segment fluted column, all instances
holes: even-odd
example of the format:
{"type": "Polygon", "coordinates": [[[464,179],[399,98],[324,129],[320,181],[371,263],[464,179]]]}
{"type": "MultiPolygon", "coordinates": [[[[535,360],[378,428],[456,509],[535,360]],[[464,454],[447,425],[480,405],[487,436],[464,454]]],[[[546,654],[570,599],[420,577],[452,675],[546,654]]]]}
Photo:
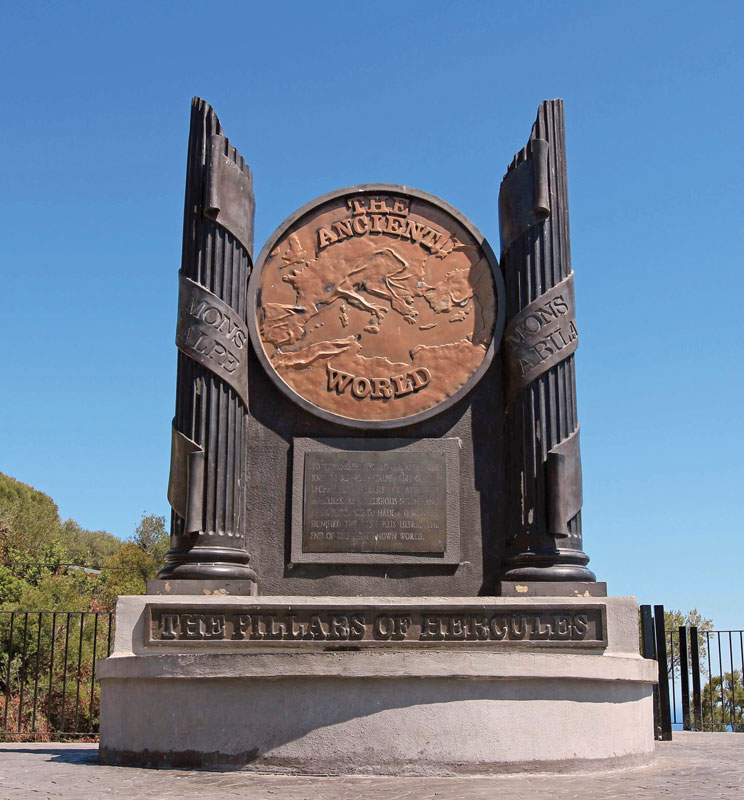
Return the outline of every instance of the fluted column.
{"type": "Polygon", "coordinates": [[[247,284],[252,266],[254,200],[250,168],[226,137],[214,110],[200,98],[193,99],[188,152],[182,264],[179,274],[179,304],[176,343],[178,347],[177,381],[169,495],[172,507],[170,548],[159,578],[255,580],[246,546],[245,500],[246,496],[245,453],[247,406],[247,284]]]}
{"type": "Polygon", "coordinates": [[[516,155],[502,182],[499,199],[502,267],[506,284],[507,322],[503,346],[507,392],[507,417],[506,421],[509,483],[510,537],[502,580],[595,581],[595,576],[586,566],[590,558],[583,552],[581,516],[582,496],[574,353],[578,344],[570,250],[563,101],[555,100],[542,103],[527,146],[516,155]]]}

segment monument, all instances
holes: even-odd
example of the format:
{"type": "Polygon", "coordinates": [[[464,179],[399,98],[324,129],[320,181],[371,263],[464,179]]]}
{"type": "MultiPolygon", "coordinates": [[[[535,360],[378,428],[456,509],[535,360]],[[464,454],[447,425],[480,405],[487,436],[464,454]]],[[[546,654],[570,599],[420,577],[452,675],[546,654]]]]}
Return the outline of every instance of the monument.
{"type": "Polygon", "coordinates": [[[204,100],[193,100],[177,325],[178,371],[170,473],[171,547],[146,596],[118,598],[114,652],[96,668],[102,686],[100,758],[110,763],[284,770],[303,773],[435,774],[600,768],[648,762],[653,752],[652,692],[656,669],[638,653],[638,613],[634,598],[610,597],[588,568],[581,528],[582,488],[574,361],[578,335],[570,254],[562,100],[543,102],[528,142],[509,165],[499,193],[500,258],[473,224],[443,200],[399,184],[364,184],[331,192],[307,204],[279,226],[253,262],[254,196],[250,171],[204,100]]]}

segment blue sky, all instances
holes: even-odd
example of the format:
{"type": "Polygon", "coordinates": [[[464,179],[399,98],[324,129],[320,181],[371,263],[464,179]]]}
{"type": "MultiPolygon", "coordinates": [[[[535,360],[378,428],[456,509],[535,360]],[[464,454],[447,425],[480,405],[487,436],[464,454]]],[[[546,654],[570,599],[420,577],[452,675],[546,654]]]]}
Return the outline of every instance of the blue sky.
{"type": "Polygon", "coordinates": [[[424,2],[339,3],[3,3],[2,173],[0,258],[3,269],[0,422],[0,469],[52,495],[64,516],[125,538],[145,511],[167,514],[166,489],[176,361],[174,335],[189,108],[193,94],[208,100],[255,173],[257,249],[285,216],[316,196],[342,186],[375,180],[407,184],[440,196],[471,218],[498,251],[497,194],[504,167],[527,138],[540,100],[565,98],[573,254],[580,339],[577,367],[585,485],[584,530],[591,565],[612,592],[687,610],[695,606],[720,627],[744,627],[741,584],[744,478],[742,451],[742,186],[744,175],[742,112],[744,4],[675,2],[424,2]]]}

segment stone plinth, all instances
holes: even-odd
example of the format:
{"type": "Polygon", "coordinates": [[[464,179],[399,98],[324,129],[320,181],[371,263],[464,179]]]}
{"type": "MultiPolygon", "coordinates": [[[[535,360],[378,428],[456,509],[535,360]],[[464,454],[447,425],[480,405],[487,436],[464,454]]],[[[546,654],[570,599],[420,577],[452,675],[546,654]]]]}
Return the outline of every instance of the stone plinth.
{"type": "Polygon", "coordinates": [[[102,685],[100,757],[106,763],[185,766],[213,765],[314,774],[433,774],[602,769],[649,762],[653,753],[652,694],[656,665],[638,655],[638,612],[633,598],[348,598],[143,596],[119,598],[114,652],[96,667],[102,685]]]}

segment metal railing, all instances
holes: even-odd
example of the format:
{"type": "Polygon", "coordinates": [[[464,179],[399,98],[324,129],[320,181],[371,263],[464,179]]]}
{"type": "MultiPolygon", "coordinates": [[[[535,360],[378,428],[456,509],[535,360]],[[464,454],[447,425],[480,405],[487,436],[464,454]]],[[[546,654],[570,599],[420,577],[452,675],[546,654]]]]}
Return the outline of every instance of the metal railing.
{"type": "Polygon", "coordinates": [[[721,732],[744,732],[744,630],[702,630],[697,627],[683,626],[669,631],[665,630],[663,606],[640,606],[641,654],[658,662],[659,684],[654,690],[654,722],[656,739],[671,740],[673,728],[690,731],[721,732]]]}
{"type": "Polygon", "coordinates": [[[4,700],[0,712],[0,737],[57,738],[67,736],[96,736],[98,729],[100,692],[95,679],[96,660],[108,656],[112,646],[113,616],[112,612],[74,611],[0,611],[0,696],[4,700]]]}
{"type": "Polygon", "coordinates": [[[654,731],[656,740],[672,740],[672,725],[670,711],[670,700],[667,670],[666,638],[663,606],[657,605],[652,608],[650,605],[641,605],[640,612],[641,654],[646,658],[656,660],[658,668],[658,684],[653,687],[654,731]]]}
{"type": "MultiPolygon", "coordinates": [[[[0,737],[33,738],[60,738],[98,735],[100,688],[96,683],[96,660],[109,656],[113,641],[113,616],[111,612],[55,611],[0,611],[0,737]]],[[[641,652],[645,657],[656,659],[660,682],[654,689],[654,723],[656,739],[671,739],[673,728],[698,731],[725,731],[744,732],[744,630],[704,631],[692,626],[665,631],[663,606],[641,606],[641,652]]]]}
{"type": "Polygon", "coordinates": [[[681,627],[666,632],[668,646],[667,669],[671,696],[670,711],[672,723],[683,730],[744,732],[744,630],[703,631],[695,627],[681,627]]]}

